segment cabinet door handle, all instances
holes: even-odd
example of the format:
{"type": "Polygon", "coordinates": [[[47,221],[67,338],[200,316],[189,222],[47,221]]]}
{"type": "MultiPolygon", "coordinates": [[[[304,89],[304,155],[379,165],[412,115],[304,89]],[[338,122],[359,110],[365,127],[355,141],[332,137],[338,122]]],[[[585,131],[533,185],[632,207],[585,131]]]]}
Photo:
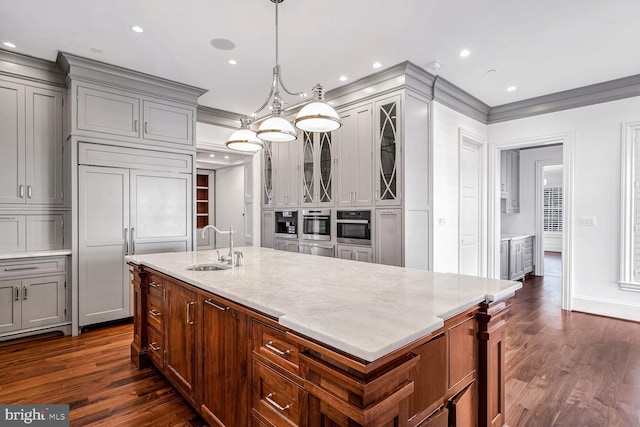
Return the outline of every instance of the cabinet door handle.
{"type": "Polygon", "coordinates": [[[24,190],[24,185],[19,185],[19,196],[20,198],[24,198],[25,195],[24,190]]]}
{"type": "Polygon", "coordinates": [[[31,184],[30,186],[29,184],[27,187],[27,196],[28,198],[32,198],[32,192],[33,194],[32,188],[31,184]]]}
{"type": "Polygon", "coordinates": [[[359,259],[358,252],[356,251],[354,251],[355,259],[355,261],[359,261],[359,259]]]}
{"type": "Polygon", "coordinates": [[[153,281],[152,280],[149,284],[149,286],[150,286],[154,288],[159,288],[161,285],[153,281]]]}
{"type": "Polygon", "coordinates": [[[276,394],[274,393],[269,393],[265,398],[272,406],[281,411],[287,411],[290,407],[290,405],[287,405],[284,407],[280,405],[271,398],[276,394]]]}
{"type": "Polygon", "coordinates": [[[378,189],[376,189],[376,200],[380,200],[380,190],[378,189]]]}
{"type": "Polygon", "coordinates": [[[27,289],[27,285],[23,286],[23,300],[27,300],[28,296],[27,291],[28,293],[27,289]]]}
{"type": "Polygon", "coordinates": [[[145,121],[144,124],[144,133],[147,134],[148,134],[148,121],[145,121]]]}
{"type": "Polygon", "coordinates": [[[150,314],[155,317],[157,317],[161,315],[161,312],[158,311],[154,309],[153,309],[149,311],[149,315],[150,314]]]}
{"type": "Polygon", "coordinates": [[[125,255],[129,255],[129,247],[128,232],[128,228],[125,228],[124,231],[124,239],[125,251],[125,255]]]}
{"type": "Polygon", "coordinates": [[[226,311],[230,309],[231,308],[227,306],[225,307],[221,306],[215,303],[210,299],[205,299],[205,301],[204,302],[209,305],[212,306],[217,309],[222,311],[226,311]]]}
{"type": "Polygon", "coordinates": [[[284,351],[283,351],[279,349],[273,345],[273,341],[269,341],[265,346],[266,347],[273,352],[281,356],[285,356],[290,354],[291,352],[292,351],[288,349],[284,351]]]}
{"type": "Polygon", "coordinates": [[[136,118],[134,121],[134,132],[136,132],[137,134],[138,130],[138,121],[136,118]]]}
{"type": "Polygon", "coordinates": [[[37,266],[33,266],[31,267],[20,267],[8,268],[4,268],[5,273],[6,272],[16,271],[35,270],[39,268],[37,266]]]}
{"type": "Polygon", "coordinates": [[[15,217],[0,217],[0,220],[15,220],[15,217]]]}
{"type": "Polygon", "coordinates": [[[135,239],[134,232],[135,234],[135,229],[133,226],[131,229],[131,240],[130,238],[131,245],[130,255],[135,255],[135,239]]]}
{"type": "Polygon", "coordinates": [[[153,342],[149,344],[149,347],[154,351],[158,351],[162,348],[156,345],[158,344],[155,342],[153,342]]]}
{"type": "Polygon", "coordinates": [[[15,289],[16,294],[15,295],[15,299],[16,303],[18,300],[19,302],[20,296],[19,297],[20,290],[19,286],[16,286],[15,289]]]}
{"type": "Polygon", "coordinates": [[[192,325],[195,324],[195,320],[192,320],[191,317],[191,306],[196,304],[194,303],[196,302],[189,302],[187,303],[186,304],[186,322],[188,325],[192,325]]]}

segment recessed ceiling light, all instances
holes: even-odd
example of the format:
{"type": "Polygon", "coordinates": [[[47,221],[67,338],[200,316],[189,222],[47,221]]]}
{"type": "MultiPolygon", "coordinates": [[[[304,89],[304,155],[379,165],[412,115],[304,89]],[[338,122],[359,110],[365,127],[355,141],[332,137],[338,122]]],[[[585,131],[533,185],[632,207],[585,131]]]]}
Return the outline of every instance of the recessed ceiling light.
{"type": "Polygon", "coordinates": [[[132,25],[131,30],[137,33],[142,33],[144,31],[142,27],[138,26],[133,26],[132,25]]]}
{"type": "Polygon", "coordinates": [[[379,62],[375,62],[371,65],[374,66],[372,67],[376,69],[381,67],[383,65],[379,62]]]}
{"type": "Polygon", "coordinates": [[[516,91],[517,87],[515,86],[509,86],[507,89],[507,91],[511,92],[516,91]]]}
{"type": "Polygon", "coordinates": [[[232,65],[236,65],[237,63],[238,62],[234,59],[230,59],[229,58],[228,63],[232,65]]]}
{"type": "Polygon", "coordinates": [[[228,39],[222,38],[215,38],[210,41],[210,42],[213,47],[217,49],[222,50],[228,51],[229,50],[233,50],[236,46],[234,42],[228,39]]]}
{"type": "Polygon", "coordinates": [[[211,158],[215,157],[215,154],[210,154],[210,157],[213,157],[211,158]]]}
{"type": "Polygon", "coordinates": [[[229,159],[229,156],[227,155],[224,156],[225,159],[229,159]]]}
{"type": "Polygon", "coordinates": [[[459,53],[460,57],[467,57],[471,54],[470,50],[469,50],[465,48],[459,53]]]}
{"type": "Polygon", "coordinates": [[[8,41],[6,41],[2,43],[5,46],[11,48],[16,48],[16,45],[8,41]]]}
{"type": "Polygon", "coordinates": [[[348,79],[347,76],[343,76],[345,75],[341,76],[340,75],[339,80],[344,82],[345,81],[348,79]]]}

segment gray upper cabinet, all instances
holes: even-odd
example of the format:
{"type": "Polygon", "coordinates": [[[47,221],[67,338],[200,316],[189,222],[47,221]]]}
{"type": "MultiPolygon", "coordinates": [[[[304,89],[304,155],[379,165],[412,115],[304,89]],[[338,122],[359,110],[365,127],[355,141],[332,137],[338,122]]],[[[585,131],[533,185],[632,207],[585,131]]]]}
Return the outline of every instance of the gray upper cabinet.
{"type": "Polygon", "coordinates": [[[0,215],[0,253],[4,253],[29,252],[62,249],[64,230],[63,214],[31,215],[0,215]]]}
{"type": "Polygon", "coordinates": [[[501,154],[501,210],[505,213],[520,213],[519,180],[519,166],[520,162],[519,159],[520,155],[519,150],[504,150],[501,154]]]}
{"type": "Polygon", "coordinates": [[[336,181],[337,185],[336,200],[336,206],[371,206],[373,201],[373,187],[372,183],[373,165],[372,104],[366,104],[339,112],[343,126],[334,132],[334,144],[336,155],[336,181]]]}
{"type": "Polygon", "coordinates": [[[320,133],[302,132],[303,143],[302,152],[302,187],[301,204],[304,206],[328,206],[333,205],[333,189],[334,185],[333,178],[334,173],[333,168],[333,159],[332,134],[326,132],[320,133]]]}
{"type": "Polygon", "coordinates": [[[63,203],[62,120],[62,91],[26,86],[0,80],[0,113],[4,119],[0,123],[0,138],[2,145],[2,156],[0,156],[0,204],[10,204],[59,205],[63,203]]]}
{"type": "Polygon", "coordinates": [[[374,105],[375,153],[376,162],[375,175],[375,193],[376,205],[400,205],[402,188],[401,153],[402,142],[401,135],[401,122],[400,94],[376,101],[374,105]]]}
{"type": "Polygon", "coordinates": [[[273,189],[274,191],[274,169],[273,171],[274,161],[272,147],[272,142],[268,141],[264,141],[264,148],[261,153],[262,157],[262,184],[261,199],[263,208],[272,208],[274,204],[273,189]]]}
{"type": "Polygon", "coordinates": [[[272,142],[272,151],[275,162],[274,179],[275,181],[273,190],[275,198],[275,207],[290,208],[299,207],[299,151],[302,144],[300,141],[301,136],[299,135],[298,139],[290,142],[272,142]]]}
{"type": "Polygon", "coordinates": [[[194,129],[194,121],[195,107],[181,104],[176,102],[143,96],[136,93],[94,84],[82,83],[77,86],[77,104],[76,133],[95,137],[118,138],[125,137],[127,141],[146,144],[174,146],[178,144],[182,146],[191,147],[195,146],[194,129]]]}

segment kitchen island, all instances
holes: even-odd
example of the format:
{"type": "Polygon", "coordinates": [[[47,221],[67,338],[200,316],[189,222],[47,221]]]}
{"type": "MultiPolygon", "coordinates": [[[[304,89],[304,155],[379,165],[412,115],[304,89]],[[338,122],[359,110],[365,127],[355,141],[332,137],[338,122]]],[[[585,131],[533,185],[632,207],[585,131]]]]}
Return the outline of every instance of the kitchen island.
{"type": "Polygon", "coordinates": [[[199,271],[189,269],[201,264],[228,267],[217,261],[216,251],[151,254],[126,257],[131,267],[135,309],[132,360],[138,367],[152,362],[211,425],[238,426],[389,426],[504,425],[504,334],[509,300],[521,283],[371,264],[277,251],[270,249],[247,247],[244,251],[244,266],[213,271],[199,271]]]}

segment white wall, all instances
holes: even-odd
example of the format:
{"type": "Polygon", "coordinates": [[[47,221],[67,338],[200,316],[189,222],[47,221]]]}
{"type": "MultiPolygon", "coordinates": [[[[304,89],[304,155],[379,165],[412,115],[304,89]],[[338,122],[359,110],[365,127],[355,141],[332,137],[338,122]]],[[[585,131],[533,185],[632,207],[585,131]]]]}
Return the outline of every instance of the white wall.
{"type": "MultiPolygon", "coordinates": [[[[236,232],[234,235],[234,244],[237,246],[244,246],[245,225],[244,222],[244,165],[219,169],[216,172],[216,186],[215,197],[216,199],[215,226],[222,230],[227,230],[231,225],[236,232]]],[[[223,248],[228,247],[228,240],[227,236],[219,235],[216,238],[216,248],[223,248]]]]}
{"type": "MultiPolygon", "coordinates": [[[[458,272],[459,218],[459,134],[461,129],[477,136],[483,140],[487,141],[487,125],[481,123],[453,110],[442,104],[434,101],[432,105],[433,115],[433,226],[433,270],[439,272],[458,272]]],[[[486,199],[486,190],[481,197],[486,199]]],[[[487,248],[483,247],[485,253],[487,248]]]]}
{"type": "Polygon", "coordinates": [[[640,121],[640,97],[617,101],[489,125],[489,141],[495,143],[569,133],[573,139],[574,168],[573,172],[573,218],[575,225],[572,242],[573,253],[572,290],[572,305],[574,310],[583,311],[640,321],[640,293],[621,291],[618,285],[620,265],[619,240],[620,226],[621,124],[640,121]],[[577,218],[582,216],[592,216],[596,218],[597,226],[580,226],[577,218]]]}
{"type": "Polygon", "coordinates": [[[550,160],[556,162],[555,164],[562,164],[562,146],[552,146],[532,149],[526,149],[520,150],[520,168],[519,175],[520,213],[507,214],[502,212],[501,219],[501,230],[502,234],[535,234],[535,162],[542,160],[550,160]]]}

